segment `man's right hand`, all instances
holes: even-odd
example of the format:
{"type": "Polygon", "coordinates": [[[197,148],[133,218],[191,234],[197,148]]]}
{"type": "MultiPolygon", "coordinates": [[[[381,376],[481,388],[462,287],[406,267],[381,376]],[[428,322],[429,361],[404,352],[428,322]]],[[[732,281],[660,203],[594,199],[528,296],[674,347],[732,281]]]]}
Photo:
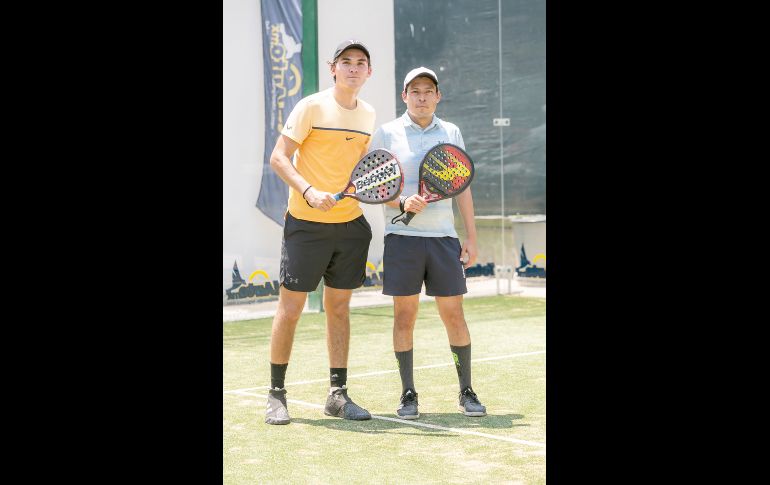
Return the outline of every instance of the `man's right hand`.
{"type": "Polygon", "coordinates": [[[427,203],[424,198],[417,194],[413,194],[406,199],[404,203],[404,210],[407,212],[411,212],[417,214],[421,213],[427,206],[427,203]]]}
{"type": "Polygon", "coordinates": [[[334,194],[317,190],[312,186],[305,194],[305,198],[310,206],[321,211],[326,212],[335,206],[337,202],[334,198],[334,194]]]}

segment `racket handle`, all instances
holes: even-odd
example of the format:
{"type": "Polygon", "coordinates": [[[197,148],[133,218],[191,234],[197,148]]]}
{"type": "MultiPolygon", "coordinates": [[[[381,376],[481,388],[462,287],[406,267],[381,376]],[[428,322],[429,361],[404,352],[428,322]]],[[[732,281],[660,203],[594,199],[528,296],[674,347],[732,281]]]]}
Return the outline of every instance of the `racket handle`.
{"type": "Polygon", "coordinates": [[[344,192],[339,192],[341,193],[338,193],[333,196],[335,200],[340,201],[343,197],[344,192]]]}
{"type": "Polygon", "coordinates": [[[402,213],[392,219],[391,223],[395,225],[398,221],[402,222],[406,225],[408,225],[410,220],[417,214],[410,212],[402,212],[402,213]]]}

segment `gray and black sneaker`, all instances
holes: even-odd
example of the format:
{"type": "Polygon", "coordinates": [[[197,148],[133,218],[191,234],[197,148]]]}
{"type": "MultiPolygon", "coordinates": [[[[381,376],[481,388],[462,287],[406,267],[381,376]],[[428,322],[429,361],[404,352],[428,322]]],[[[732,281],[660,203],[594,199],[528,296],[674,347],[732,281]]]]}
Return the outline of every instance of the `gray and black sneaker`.
{"type": "Polygon", "coordinates": [[[462,412],[466,416],[486,416],[486,407],[479,402],[477,396],[471,388],[472,387],[466,387],[459,395],[459,399],[458,410],[462,412]]]}
{"type": "Polygon", "coordinates": [[[268,394],[265,423],[276,425],[283,425],[291,423],[287,408],[286,399],[286,389],[270,389],[268,394]]]}
{"type": "Polygon", "coordinates": [[[371,419],[370,413],[353,402],[347,395],[347,386],[340,387],[332,387],[329,392],[324,410],[324,415],[338,417],[350,420],[366,420],[371,419]]]}
{"type": "Polygon", "coordinates": [[[412,389],[407,389],[402,395],[400,399],[400,404],[397,410],[397,415],[401,418],[410,420],[419,418],[418,405],[418,394],[412,389]]]}

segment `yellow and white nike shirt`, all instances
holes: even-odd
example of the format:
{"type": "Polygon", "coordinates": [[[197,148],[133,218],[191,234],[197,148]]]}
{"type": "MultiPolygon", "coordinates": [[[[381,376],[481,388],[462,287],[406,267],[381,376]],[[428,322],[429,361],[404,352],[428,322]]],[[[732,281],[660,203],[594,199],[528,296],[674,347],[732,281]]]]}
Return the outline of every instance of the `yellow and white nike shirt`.
{"type": "MultiPolygon", "coordinates": [[[[345,109],[337,103],[333,95],[333,87],[301,99],[289,115],[281,133],[300,144],[295,156],[295,168],[315,189],[333,193],[341,192],[347,186],[353,168],[366,153],[370,143],[376,117],[374,108],[358,97],[356,109],[345,109]]],[[[343,198],[330,211],[324,212],[310,207],[299,192],[290,187],[288,203],[288,210],[295,218],[311,221],[329,223],[349,222],[363,214],[357,200],[347,197],[343,198]]]]}

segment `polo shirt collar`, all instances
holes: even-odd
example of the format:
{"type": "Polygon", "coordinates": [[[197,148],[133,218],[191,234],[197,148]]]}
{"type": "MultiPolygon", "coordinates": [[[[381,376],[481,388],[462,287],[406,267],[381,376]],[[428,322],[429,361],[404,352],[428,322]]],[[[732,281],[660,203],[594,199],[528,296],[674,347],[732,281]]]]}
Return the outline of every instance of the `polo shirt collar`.
{"type": "Polygon", "coordinates": [[[412,120],[409,115],[408,110],[401,116],[402,120],[405,127],[412,126],[416,129],[422,131],[427,131],[437,126],[440,120],[434,113],[433,118],[430,124],[423,130],[423,128],[412,120]]]}

